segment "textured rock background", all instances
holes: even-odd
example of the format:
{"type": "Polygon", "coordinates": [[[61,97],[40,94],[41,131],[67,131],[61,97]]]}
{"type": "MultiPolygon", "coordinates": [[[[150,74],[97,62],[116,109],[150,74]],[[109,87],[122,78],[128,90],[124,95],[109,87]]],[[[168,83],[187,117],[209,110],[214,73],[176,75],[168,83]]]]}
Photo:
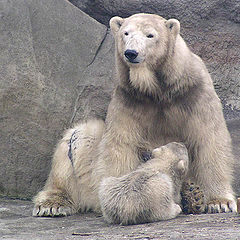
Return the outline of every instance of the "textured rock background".
{"type": "MultiPolygon", "coordinates": [[[[240,115],[240,47],[240,8],[239,1],[201,1],[196,4],[194,1],[152,1],[144,0],[132,1],[122,0],[110,1],[71,0],[79,9],[66,0],[0,0],[0,194],[15,197],[29,198],[37,192],[43,185],[50,169],[51,156],[55,146],[63,131],[79,120],[91,117],[104,117],[110,97],[114,82],[114,44],[113,39],[107,28],[110,17],[114,15],[119,15],[125,17],[137,12],[146,12],[157,13],[167,18],[174,17],[181,21],[182,29],[182,35],[193,51],[201,56],[206,62],[214,80],[218,93],[225,105],[225,114],[228,119],[237,119],[240,115]],[[80,10],[87,12],[90,16],[80,10]]],[[[240,156],[239,132],[240,126],[238,119],[233,121],[231,127],[235,145],[234,150],[240,156]]],[[[235,168],[240,171],[239,160],[235,168]]],[[[238,188],[240,193],[239,183],[234,185],[238,188]]]]}
{"type": "Polygon", "coordinates": [[[69,127],[72,123],[90,116],[97,116],[104,117],[112,89],[114,66],[113,39],[109,36],[107,28],[82,12],[67,1],[61,0],[0,0],[0,7],[0,191],[1,195],[24,197],[30,197],[42,187],[47,177],[50,167],[51,156],[55,145],[63,130],[69,127]]]}

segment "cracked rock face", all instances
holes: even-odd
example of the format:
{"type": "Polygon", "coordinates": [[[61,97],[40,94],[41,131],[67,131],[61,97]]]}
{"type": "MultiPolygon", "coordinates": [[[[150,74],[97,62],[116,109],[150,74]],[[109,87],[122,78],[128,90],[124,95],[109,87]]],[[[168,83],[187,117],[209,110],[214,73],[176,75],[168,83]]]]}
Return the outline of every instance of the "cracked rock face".
{"type": "Polygon", "coordinates": [[[114,59],[113,40],[106,27],[85,14],[68,2],[63,0],[27,0],[1,0],[0,5],[0,132],[0,195],[5,195],[23,197],[30,197],[42,187],[50,170],[51,157],[55,146],[63,130],[80,120],[90,117],[104,117],[110,97],[113,85],[114,59]]]}

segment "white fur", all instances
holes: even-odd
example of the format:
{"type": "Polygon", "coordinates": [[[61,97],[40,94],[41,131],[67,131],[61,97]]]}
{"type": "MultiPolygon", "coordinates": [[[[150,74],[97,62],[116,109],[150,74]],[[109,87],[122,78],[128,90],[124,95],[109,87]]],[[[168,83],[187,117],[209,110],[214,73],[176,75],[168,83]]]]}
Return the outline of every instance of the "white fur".
{"type": "MultiPolygon", "coordinates": [[[[68,130],[63,138],[59,143],[54,153],[51,172],[43,190],[38,193],[34,200],[35,204],[33,215],[38,216],[52,216],[61,214],[66,215],[70,213],[92,209],[97,212],[101,209],[98,197],[99,185],[102,179],[108,177],[120,177],[135,171],[141,162],[139,155],[141,150],[152,150],[157,147],[172,142],[184,142],[188,148],[192,158],[190,164],[189,178],[193,179],[203,190],[210,212],[223,211],[236,211],[236,203],[231,185],[233,169],[233,158],[231,150],[231,141],[222,112],[221,103],[214,90],[211,78],[202,60],[191,52],[179,34],[180,26],[177,20],[167,21],[160,16],[147,14],[137,14],[126,19],[115,17],[111,19],[110,25],[116,41],[116,64],[118,76],[120,82],[115,91],[109,106],[106,121],[93,120],[80,124],[72,129],[68,130]],[[136,48],[139,53],[140,65],[127,62],[124,56],[127,42],[127,48],[136,48]],[[162,91],[156,91],[156,77],[154,71],[162,74],[169,85],[162,91]],[[135,89],[139,91],[138,99],[123,93],[123,89],[129,86],[129,81],[135,89]],[[158,32],[157,38],[147,38],[146,36],[149,24],[158,32]],[[72,164],[69,158],[69,142],[73,135],[79,140],[72,144],[73,149],[72,153],[73,159],[72,164]],[[158,101],[153,102],[142,93],[153,96],[158,93],[158,101]],[[171,101],[175,93],[183,98],[180,102],[171,101]],[[126,28],[129,32],[129,39],[123,34],[126,28]],[[136,33],[139,39],[133,40],[136,33]],[[136,27],[128,29],[128,25],[136,27]],[[161,104],[161,100],[168,103],[161,104]]],[[[161,171],[166,166],[166,162],[161,167],[161,171]]],[[[153,187],[153,191],[158,191],[153,187]]]]}
{"type": "Polygon", "coordinates": [[[142,64],[139,66],[134,66],[131,68],[130,69],[130,80],[132,84],[135,88],[140,90],[141,92],[145,92],[151,95],[157,96],[157,89],[158,85],[157,84],[157,80],[154,74],[151,70],[149,70],[146,64],[142,64]]]}
{"type": "Polygon", "coordinates": [[[120,224],[124,225],[158,221],[174,218],[182,211],[178,204],[179,202],[180,189],[182,181],[186,175],[188,167],[187,151],[185,147],[177,143],[170,143],[153,151],[154,154],[152,159],[145,164],[140,165],[135,171],[117,178],[115,177],[107,177],[102,180],[99,189],[99,198],[103,215],[105,219],[108,223],[120,224]],[[179,171],[179,162],[183,161],[187,163],[180,166],[182,171],[179,171]]]}

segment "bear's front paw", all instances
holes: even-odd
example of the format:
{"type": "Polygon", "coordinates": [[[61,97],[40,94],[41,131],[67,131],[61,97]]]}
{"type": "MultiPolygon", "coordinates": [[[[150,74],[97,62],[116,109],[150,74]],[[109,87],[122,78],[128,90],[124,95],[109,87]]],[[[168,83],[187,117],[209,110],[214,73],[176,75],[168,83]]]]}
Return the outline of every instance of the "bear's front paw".
{"type": "Polygon", "coordinates": [[[51,190],[47,191],[42,191],[38,193],[38,194],[34,199],[35,206],[34,207],[32,214],[33,216],[44,217],[65,216],[67,216],[73,214],[77,212],[74,206],[73,201],[69,198],[67,194],[62,191],[56,190],[51,190]]]}
{"type": "Polygon", "coordinates": [[[233,199],[226,199],[222,198],[224,199],[217,199],[209,201],[206,206],[206,212],[209,213],[222,213],[233,212],[237,212],[237,205],[235,200],[233,199]]]}
{"type": "Polygon", "coordinates": [[[33,209],[32,215],[38,217],[58,217],[72,215],[74,212],[72,208],[71,207],[59,206],[51,206],[35,205],[33,209]]]}

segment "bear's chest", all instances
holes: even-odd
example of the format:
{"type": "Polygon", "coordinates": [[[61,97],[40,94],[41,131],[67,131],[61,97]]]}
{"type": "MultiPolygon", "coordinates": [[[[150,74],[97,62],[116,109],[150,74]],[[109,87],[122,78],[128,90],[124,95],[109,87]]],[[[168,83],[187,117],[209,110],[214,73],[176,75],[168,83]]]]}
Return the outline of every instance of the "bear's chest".
{"type": "Polygon", "coordinates": [[[164,103],[155,101],[151,96],[140,95],[137,91],[131,92],[119,87],[116,91],[113,99],[112,100],[112,111],[115,112],[115,118],[123,119],[127,119],[127,122],[122,120],[118,122],[125,122],[127,127],[130,122],[136,126],[135,128],[138,133],[137,135],[141,135],[146,141],[151,143],[153,146],[156,141],[159,147],[159,142],[164,144],[173,141],[183,141],[184,129],[188,125],[189,114],[187,110],[184,106],[184,101],[180,102],[164,103]]]}
{"type": "Polygon", "coordinates": [[[174,107],[170,107],[166,109],[159,108],[161,109],[156,109],[156,111],[153,117],[151,122],[147,122],[143,123],[143,127],[147,129],[148,135],[147,133],[147,137],[150,141],[158,143],[162,140],[162,144],[167,144],[167,143],[175,141],[176,142],[183,141],[183,135],[184,129],[187,123],[187,121],[184,113],[180,111],[174,107]]]}
{"type": "Polygon", "coordinates": [[[133,109],[132,107],[131,113],[136,122],[140,125],[140,127],[143,131],[143,135],[146,139],[148,141],[155,145],[154,143],[158,144],[158,147],[160,142],[164,144],[174,141],[178,142],[179,141],[183,141],[183,136],[184,128],[188,125],[187,115],[186,111],[182,109],[178,103],[178,105],[170,104],[169,105],[153,104],[150,103],[148,104],[147,103],[136,105],[133,109]]]}

